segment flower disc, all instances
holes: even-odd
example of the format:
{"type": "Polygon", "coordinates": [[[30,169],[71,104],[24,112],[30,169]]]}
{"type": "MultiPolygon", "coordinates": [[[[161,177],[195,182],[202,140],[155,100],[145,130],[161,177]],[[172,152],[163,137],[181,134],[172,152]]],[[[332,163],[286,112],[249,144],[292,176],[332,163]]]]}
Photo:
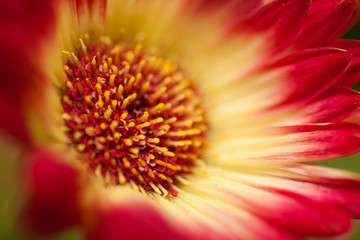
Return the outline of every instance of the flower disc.
{"type": "Polygon", "coordinates": [[[182,180],[181,175],[190,173],[191,168],[200,155],[204,144],[204,137],[207,126],[200,98],[190,80],[183,75],[172,61],[152,55],[142,49],[140,44],[133,46],[122,43],[113,43],[109,38],[104,38],[98,41],[87,43],[81,40],[78,53],[63,52],[69,57],[64,66],[67,78],[63,93],[62,103],[64,111],[63,118],[67,126],[66,133],[72,143],[83,156],[84,160],[89,165],[89,170],[103,177],[106,183],[112,185],[130,183],[148,191],[154,191],[160,193],[169,190],[171,195],[176,195],[176,191],[171,188],[171,184],[182,180]]]}

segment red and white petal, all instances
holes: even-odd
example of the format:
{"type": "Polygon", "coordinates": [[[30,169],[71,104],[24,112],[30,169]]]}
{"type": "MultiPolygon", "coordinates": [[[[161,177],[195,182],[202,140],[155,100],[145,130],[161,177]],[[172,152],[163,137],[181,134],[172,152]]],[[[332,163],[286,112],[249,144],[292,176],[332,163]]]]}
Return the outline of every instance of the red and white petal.
{"type": "Polygon", "coordinates": [[[305,48],[323,46],[332,41],[341,34],[343,33],[351,26],[359,12],[359,4],[357,0],[313,0],[309,12],[305,20],[300,33],[295,40],[294,45],[297,48],[305,48]]]}
{"type": "Polygon", "coordinates": [[[311,101],[307,103],[302,106],[296,108],[292,111],[294,112],[289,121],[290,124],[302,124],[317,123],[340,122],[350,117],[355,114],[359,110],[360,106],[360,94],[356,91],[348,88],[342,87],[335,87],[328,90],[324,92],[319,96],[311,101]]]}
{"type": "Polygon", "coordinates": [[[122,194],[115,198],[96,206],[91,210],[95,213],[91,224],[88,224],[85,233],[86,239],[91,240],[101,239],[108,240],[116,240],[120,237],[126,239],[185,239],[231,239],[226,233],[220,232],[210,228],[205,224],[197,219],[193,219],[167,199],[157,195],[154,195],[152,200],[138,195],[132,190],[127,195],[122,194]]]}
{"type": "Polygon", "coordinates": [[[252,129],[251,130],[231,129],[218,135],[218,140],[213,141],[213,147],[208,150],[208,155],[215,161],[227,163],[259,161],[267,161],[294,162],[324,160],[343,156],[354,153],[360,150],[360,126],[356,124],[345,123],[333,124],[329,123],[327,124],[299,125],[268,128],[252,129]]]}
{"type": "Polygon", "coordinates": [[[232,33],[239,31],[247,31],[261,34],[264,41],[271,41],[273,44],[273,51],[276,52],[283,49],[292,43],[298,33],[307,13],[311,3],[311,1],[305,0],[273,0],[271,1],[267,1],[265,5],[260,8],[256,11],[252,13],[245,19],[240,18],[240,19],[230,24],[228,31],[232,33]]]}
{"type": "MultiPolygon", "coordinates": [[[[238,173],[211,167],[205,167],[206,174],[199,174],[193,178],[189,179],[190,185],[183,187],[179,194],[179,201],[184,201],[198,211],[208,216],[212,219],[220,220],[217,224],[223,225],[230,232],[232,227],[237,228],[245,239],[249,238],[254,239],[293,239],[307,237],[311,236],[316,237],[327,237],[341,235],[350,231],[352,225],[350,216],[336,204],[325,202],[319,202],[300,196],[299,197],[269,191],[253,183],[253,179],[262,178],[262,176],[238,173]],[[241,233],[242,227],[246,228],[247,232],[241,233]],[[268,227],[272,228],[269,232],[268,227]],[[268,234],[267,236],[261,234],[268,234]]],[[[271,173],[272,169],[267,172],[265,168],[263,173],[271,173]]],[[[267,181],[267,176],[263,178],[267,181]]]]}
{"type": "MultiPolygon", "coordinates": [[[[347,213],[348,217],[359,218],[360,204],[360,192],[358,176],[352,176],[351,174],[346,178],[342,172],[339,178],[339,182],[336,181],[336,176],[331,177],[327,176],[332,173],[332,171],[322,167],[322,171],[328,171],[327,174],[323,173],[328,181],[324,182],[324,178],[316,174],[316,170],[311,169],[312,166],[307,167],[307,172],[312,172],[315,178],[313,179],[300,172],[302,167],[286,167],[279,165],[279,169],[273,166],[266,170],[265,168],[260,172],[254,174],[234,172],[212,168],[210,170],[216,174],[223,174],[224,177],[232,179],[244,184],[272,193],[274,193],[300,200],[305,199],[321,204],[324,206],[332,206],[342,210],[347,213]],[[343,183],[351,181],[350,185],[345,184],[343,183]],[[297,170],[301,173],[296,173],[297,170]]],[[[236,169],[233,165],[231,169],[236,169]]]]}
{"type": "Polygon", "coordinates": [[[56,153],[40,148],[35,148],[28,151],[22,159],[24,162],[21,167],[20,177],[23,196],[22,197],[23,202],[21,207],[20,218],[21,223],[27,231],[43,234],[48,234],[61,231],[67,228],[79,225],[82,221],[80,201],[82,188],[82,180],[81,173],[76,169],[66,164],[56,153]]]}
{"type": "MultiPolygon", "coordinates": [[[[317,96],[334,84],[342,77],[348,66],[351,60],[351,55],[341,50],[332,48],[320,48],[297,52],[275,62],[254,71],[238,79],[238,82],[232,82],[232,84],[227,84],[219,85],[217,90],[206,96],[206,104],[212,107],[208,108],[209,119],[213,120],[212,125],[217,129],[224,129],[230,126],[237,127],[244,125],[251,127],[268,125],[273,125],[271,121],[262,121],[258,123],[265,115],[270,113],[275,110],[282,110],[291,106],[302,104],[317,96]]],[[[285,116],[280,116],[280,121],[285,116]]],[[[289,114],[284,111],[284,115],[289,114]]],[[[223,82],[219,79],[219,83],[223,82]]]]}

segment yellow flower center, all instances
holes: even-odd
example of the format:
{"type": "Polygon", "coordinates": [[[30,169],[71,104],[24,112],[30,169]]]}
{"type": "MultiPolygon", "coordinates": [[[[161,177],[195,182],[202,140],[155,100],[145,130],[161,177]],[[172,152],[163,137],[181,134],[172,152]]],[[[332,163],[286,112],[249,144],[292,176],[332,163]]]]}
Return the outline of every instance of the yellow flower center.
{"type": "Polygon", "coordinates": [[[87,43],[80,40],[79,50],[75,53],[63,52],[69,56],[64,66],[67,77],[63,93],[62,103],[64,112],[63,118],[67,126],[66,134],[79,152],[81,152],[89,170],[103,177],[107,185],[113,185],[130,183],[144,190],[176,196],[177,192],[171,186],[182,180],[183,176],[191,173],[191,168],[202,152],[207,125],[199,95],[189,79],[188,80],[171,60],[155,56],[143,50],[140,44],[135,46],[123,43],[113,43],[108,37],[101,40],[87,43]]]}

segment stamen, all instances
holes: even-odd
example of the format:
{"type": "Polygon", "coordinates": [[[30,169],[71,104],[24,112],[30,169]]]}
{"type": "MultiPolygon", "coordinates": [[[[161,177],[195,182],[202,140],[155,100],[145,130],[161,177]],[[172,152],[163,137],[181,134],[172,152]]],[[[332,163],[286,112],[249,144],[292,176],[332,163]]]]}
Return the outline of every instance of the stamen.
{"type": "Polygon", "coordinates": [[[191,168],[197,166],[203,167],[204,162],[200,158],[205,140],[205,132],[207,128],[204,110],[201,106],[200,98],[189,79],[185,78],[183,74],[171,60],[151,55],[143,49],[141,44],[133,46],[122,43],[113,43],[109,37],[102,37],[99,41],[79,40],[78,52],[63,51],[66,61],[64,65],[64,71],[67,77],[64,84],[62,103],[64,111],[62,117],[66,125],[65,131],[77,151],[82,154],[84,162],[88,165],[88,169],[101,179],[105,185],[130,184],[133,189],[144,194],[148,192],[156,193],[164,197],[177,195],[177,191],[171,186],[178,184],[190,184],[184,177],[191,173],[191,168]]]}

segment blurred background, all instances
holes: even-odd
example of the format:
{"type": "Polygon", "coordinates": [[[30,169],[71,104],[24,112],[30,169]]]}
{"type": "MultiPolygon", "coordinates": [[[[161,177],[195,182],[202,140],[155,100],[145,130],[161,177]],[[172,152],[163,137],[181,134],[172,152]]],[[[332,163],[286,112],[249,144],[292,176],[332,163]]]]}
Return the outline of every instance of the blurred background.
{"type": "MultiPolygon", "coordinates": [[[[20,235],[14,225],[13,213],[16,209],[17,190],[16,187],[16,173],[15,171],[16,159],[19,153],[11,146],[11,143],[5,142],[0,138],[0,153],[7,153],[0,156],[7,161],[2,161],[2,166],[0,166],[0,240],[36,240],[26,236],[20,235]],[[12,172],[8,170],[12,168],[12,172]]],[[[360,173],[360,153],[344,158],[321,162],[315,164],[331,167],[338,168],[360,173]]],[[[350,39],[360,39],[360,21],[343,37],[350,39]]],[[[72,240],[81,239],[77,232],[69,231],[56,238],[51,238],[55,240],[72,240]]],[[[351,236],[345,239],[354,240],[360,240],[360,220],[357,220],[355,229],[351,236]]],[[[360,82],[354,88],[360,91],[360,82]]]]}

